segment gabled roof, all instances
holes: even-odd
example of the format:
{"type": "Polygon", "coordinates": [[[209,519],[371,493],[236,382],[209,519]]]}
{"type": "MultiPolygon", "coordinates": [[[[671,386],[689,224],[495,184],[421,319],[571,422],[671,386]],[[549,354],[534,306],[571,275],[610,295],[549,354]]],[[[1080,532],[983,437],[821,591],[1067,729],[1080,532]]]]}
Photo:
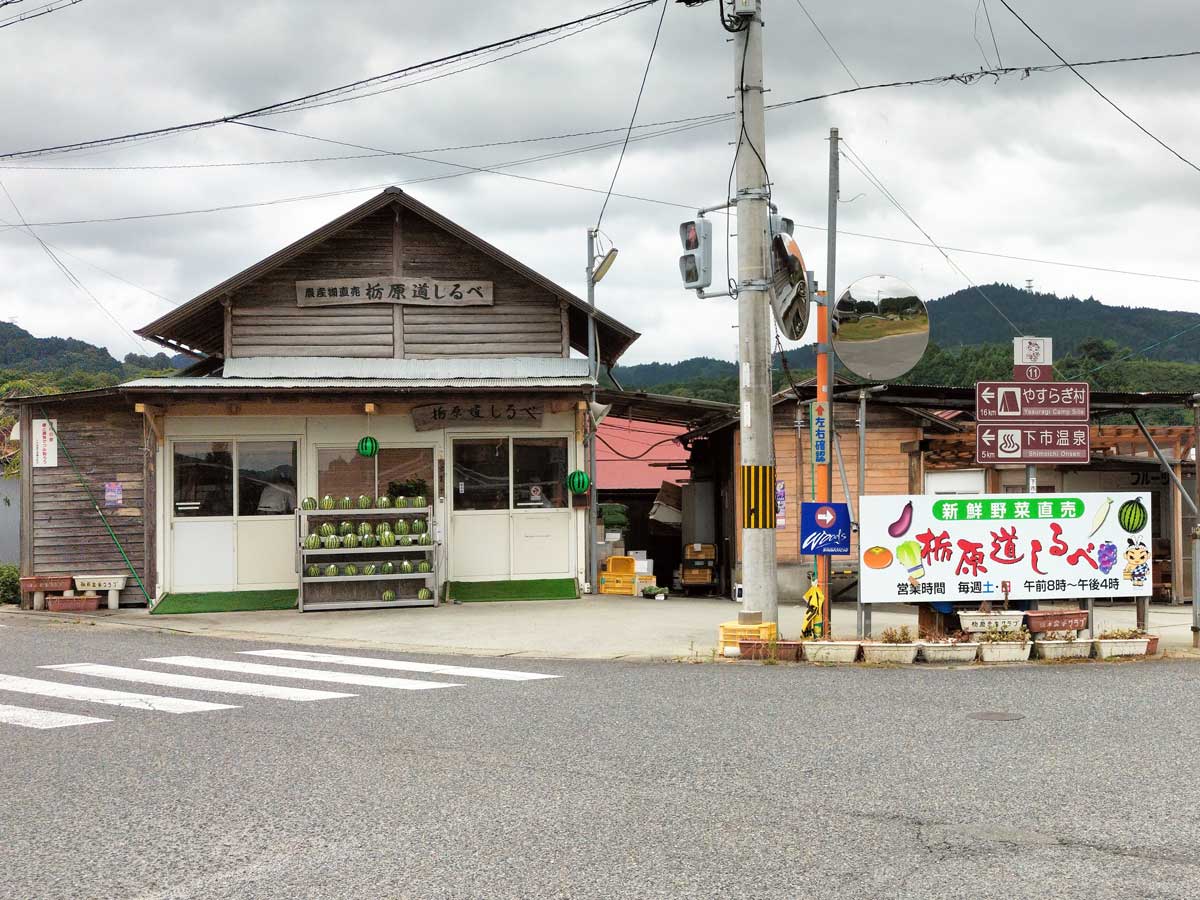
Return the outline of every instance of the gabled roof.
{"type": "MultiPolygon", "coordinates": [[[[223,347],[223,313],[220,303],[222,297],[258,279],[368,216],[394,204],[410,211],[449,233],[567,303],[572,347],[585,353],[588,305],[584,300],[397,188],[390,187],[364,203],[199,295],[137,331],[139,335],[174,350],[189,349],[211,355],[221,354],[223,347]]],[[[611,366],[640,334],[602,311],[595,314],[602,361],[611,366]]]]}

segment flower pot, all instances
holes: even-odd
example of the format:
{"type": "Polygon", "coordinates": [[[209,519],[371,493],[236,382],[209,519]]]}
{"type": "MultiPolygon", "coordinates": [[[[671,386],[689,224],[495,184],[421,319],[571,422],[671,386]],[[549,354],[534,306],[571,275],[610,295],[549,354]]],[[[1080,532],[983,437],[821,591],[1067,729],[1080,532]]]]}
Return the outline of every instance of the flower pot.
{"type": "Polygon", "coordinates": [[[739,640],[738,645],[740,658],[745,659],[765,660],[773,657],[770,643],[766,641],[750,640],[739,640]]]}
{"type": "Polygon", "coordinates": [[[1036,658],[1048,660],[1073,659],[1082,659],[1089,658],[1091,654],[1091,641],[1041,640],[1033,640],[1033,654],[1036,658]]]}
{"type": "Polygon", "coordinates": [[[1022,643],[1011,641],[1001,642],[982,642],[979,649],[980,660],[985,663],[1008,662],[1016,662],[1025,661],[1029,659],[1032,648],[1031,642],[1022,643]]]}
{"type": "Polygon", "coordinates": [[[852,663],[857,659],[860,645],[859,641],[834,641],[803,641],[803,652],[805,660],[816,663],[852,663]]]}
{"type": "Polygon", "coordinates": [[[1098,639],[1091,642],[1095,648],[1095,654],[1097,658],[1102,659],[1120,657],[1146,655],[1149,638],[1136,638],[1134,639],[1098,639]]]}
{"type": "Polygon", "coordinates": [[[938,664],[953,663],[967,663],[972,662],[976,659],[980,644],[976,642],[962,642],[958,643],[920,643],[920,656],[926,662],[938,664]]]}
{"type": "Polygon", "coordinates": [[[1049,609],[1045,610],[1029,610],[1024,613],[1028,630],[1032,633],[1036,633],[1052,631],[1077,631],[1088,627],[1088,615],[1086,610],[1076,609],[1049,609]]]}
{"type": "Polygon", "coordinates": [[[1146,655],[1151,656],[1157,655],[1159,643],[1159,635],[1150,635],[1148,638],[1148,643],[1146,653],[1146,655]]]}
{"type": "Polygon", "coordinates": [[[74,581],[72,575],[38,575],[20,577],[20,589],[22,593],[43,592],[58,592],[74,590],[74,581]]]}
{"type": "Polygon", "coordinates": [[[990,627],[995,627],[1003,629],[1017,629],[1023,624],[1025,613],[1021,611],[994,612],[988,613],[977,611],[960,611],[958,614],[962,630],[971,633],[987,632],[990,627]]]}
{"type": "Polygon", "coordinates": [[[739,640],[738,645],[741,659],[772,660],[794,662],[799,661],[801,653],[801,646],[799,642],[789,641],[782,641],[774,642],[751,640],[739,640]]]}
{"type": "Polygon", "coordinates": [[[78,596],[64,597],[47,597],[47,607],[50,612],[84,612],[97,611],[99,604],[99,594],[87,594],[78,596]]]}
{"type": "Polygon", "coordinates": [[[894,664],[909,665],[915,661],[919,647],[917,643],[899,643],[895,644],[866,642],[862,644],[863,659],[866,663],[881,664],[894,664]]]}

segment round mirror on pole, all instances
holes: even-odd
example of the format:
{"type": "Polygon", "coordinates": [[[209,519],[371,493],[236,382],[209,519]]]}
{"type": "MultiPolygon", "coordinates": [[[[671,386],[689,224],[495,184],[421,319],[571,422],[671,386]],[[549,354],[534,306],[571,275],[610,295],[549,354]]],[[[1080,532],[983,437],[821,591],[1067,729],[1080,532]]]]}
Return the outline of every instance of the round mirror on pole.
{"type": "Polygon", "coordinates": [[[838,300],[835,311],[833,345],[839,359],[848,370],[865,379],[883,381],[900,377],[910,371],[922,358],[929,340],[929,320],[926,306],[910,285],[891,275],[866,276],[852,283],[838,300]]]}

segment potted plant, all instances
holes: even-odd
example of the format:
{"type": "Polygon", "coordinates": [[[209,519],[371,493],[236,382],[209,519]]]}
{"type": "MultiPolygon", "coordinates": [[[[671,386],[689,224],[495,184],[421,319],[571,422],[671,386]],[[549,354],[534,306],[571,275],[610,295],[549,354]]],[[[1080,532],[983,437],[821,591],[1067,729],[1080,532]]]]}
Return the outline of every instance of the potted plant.
{"type": "Polygon", "coordinates": [[[1026,610],[1024,614],[1027,627],[1031,633],[1079,631],[1079,630],[1089,628],[1087,610],[1076,608],[1063,609],[1026,610]]]}
{"type": "Polygon", "coordinates": [[[957,631],[950,635],[939,632],[927,632],[922,635],[919,645],[920,649],[920,656],[925,662],[942,664],[951,663],[969,663],[976,659],[980,645],[979,641],[974,641],[969,634],[963,631],[957,631]]]}
{"type": "Polygon", "coordinates": [[[857,660],[861,644],[859,640],[822,639],[803,640],[803,656],[807,661],[825,664],[851,663],[857,660]]]}
{"type": "Polygon", "coordinates": [[[1030,635],[1024,625],[994,625],[979,634],[980,646],[979,651],[982,662],[1014,662],[1028,660],[1031,652],[1030,635]]]}
{"type": "Polygon", "coordinates": [[[1033,654],[1036,658],[1048,660],[1073,659],[1085,659],[1091,656],[1091,641],[1078,641],[1077,631],[1071,630],[1065,631],[1049,631],[1041,633],[1033,640],[1033,654]]]}
{"type": "Polygon", "coordinates": [[[669,589],[665,586],[647,585],[642,590],[643,597],[647,599],[652,599],[665,600],[669,593],[669,589]]]}
{"type": "Polygon", "coordinates": [[[1149,636],[1135,628],[1118,628],[1102,631],[1093,642],[1096,657],[1101,659],[1130,656],[1141,656],[1146,654],[1149,642],[1149,636]]]}
{"type": "Polygon", "coordinates": [[[867,641],[862,644],[863,660],[868,663],[887,663],[908,665],[915,661],[919,647],[914,641],[910,626],[905,626],[885,628],[881,633],[879,642],[867,641]]]}
{"type": "Polygon", "coordinates": [[[1008,629],[1020,627],[1026,614],[1021,611],[993,611],[985,607],[979,610],[960,610],[958,613],[961,629],[966,632],[974,634],[986,632],[992,628],[1008,629]]]}

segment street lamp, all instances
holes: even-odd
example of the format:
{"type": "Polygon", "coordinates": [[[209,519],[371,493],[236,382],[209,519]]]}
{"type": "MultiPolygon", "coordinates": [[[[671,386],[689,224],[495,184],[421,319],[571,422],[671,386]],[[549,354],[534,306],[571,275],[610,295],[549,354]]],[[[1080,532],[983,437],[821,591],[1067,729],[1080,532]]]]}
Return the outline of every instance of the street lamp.
{"type": "MultiPolygon", "coordinates": [[[[589,369],[590,376],[599,382],[599,362],[595,320],[595,286],[607,273],[615,261],[619,251],[612,246],[603,257],[597,257],[595,245],[598,230],[589,228],[587,234],[587,283],[588,321],[587,338],[589,369]]],[[[598,560],[595,529],[598,516],[596,444],[599,419],[593,416],[588,444],[588,473],[591,479],[589,506],[589,521],[586,529],[588,576],[590,589],[594,592],[598,590],[598,560]]],[[[593,386],[591,409],[597,409],[595,390],[593,386]]]]}

